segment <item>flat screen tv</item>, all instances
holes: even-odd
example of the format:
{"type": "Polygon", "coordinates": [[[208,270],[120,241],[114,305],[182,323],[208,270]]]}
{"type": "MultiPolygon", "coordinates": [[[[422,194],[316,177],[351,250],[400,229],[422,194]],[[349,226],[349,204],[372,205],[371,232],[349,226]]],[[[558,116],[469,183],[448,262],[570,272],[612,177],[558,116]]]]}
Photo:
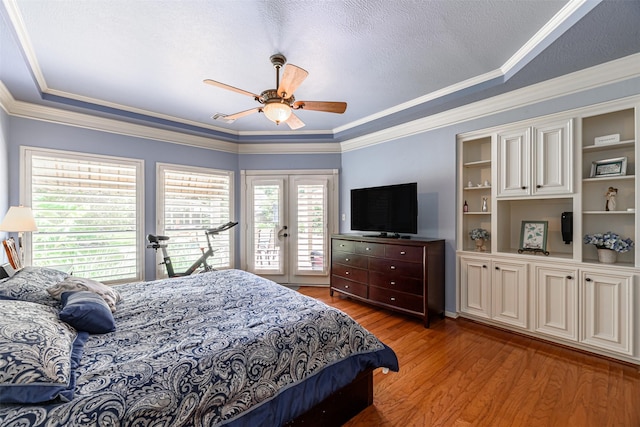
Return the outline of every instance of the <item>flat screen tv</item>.
{"type": "Polygon", "coordinates": [[[351,189],[351,229],[355,231],[378,232],[380,237],[399,237],[399,233],[405,233],[416,234],[418,209],[417,194],[417,183],[406,183],[393,185],[355,189],[351,189]]]}

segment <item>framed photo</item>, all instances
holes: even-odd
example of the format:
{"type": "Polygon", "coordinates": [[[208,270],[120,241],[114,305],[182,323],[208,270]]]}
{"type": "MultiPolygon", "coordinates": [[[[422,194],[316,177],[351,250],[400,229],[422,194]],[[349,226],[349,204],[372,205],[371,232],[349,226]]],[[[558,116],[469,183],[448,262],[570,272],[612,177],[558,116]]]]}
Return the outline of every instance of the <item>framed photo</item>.
{"type": "Polygon", "coordinates": [[[548,221],[522,221],[521,227],[520,248],[524,250],[546,252],[547,238],[548,221]]]}
{"type": "Polygon", "coordinates": [[[8,239],[3,241],[3,245],[9,262],[11,266],[14,270],[18,270],[22,268],[21,260],[13,238],[8,239]]]}
{"type": "Polygon", "coordinates": [[[621,157],[617,158],[596,161],[592,162],[590,177],[594,178],[595,177],[618,176],[626,175],[627,163],[627,157],[621,157]]]}

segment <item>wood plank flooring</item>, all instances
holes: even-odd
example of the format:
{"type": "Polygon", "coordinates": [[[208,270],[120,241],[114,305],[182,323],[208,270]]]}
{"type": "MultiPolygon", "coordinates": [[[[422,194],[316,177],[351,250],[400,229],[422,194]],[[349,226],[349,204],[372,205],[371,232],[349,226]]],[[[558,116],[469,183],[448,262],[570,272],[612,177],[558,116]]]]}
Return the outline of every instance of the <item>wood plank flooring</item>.
{"type": "Polygon", "coordinates": [[[384,374],[378,369],[374,375],[374,404],[347,423],[346,427],[481,426],[553,426],[600,427],[607,426],[640,427],[640,372],[639,368],[492,328],[463,319],[445,319],[432,322],[430,329],[425,329],[419,319],[396,314],[339,296],[330,297],[328,288],[302,287],[298,291],[345,311],[397,352],[401,372],[384,374]]]}

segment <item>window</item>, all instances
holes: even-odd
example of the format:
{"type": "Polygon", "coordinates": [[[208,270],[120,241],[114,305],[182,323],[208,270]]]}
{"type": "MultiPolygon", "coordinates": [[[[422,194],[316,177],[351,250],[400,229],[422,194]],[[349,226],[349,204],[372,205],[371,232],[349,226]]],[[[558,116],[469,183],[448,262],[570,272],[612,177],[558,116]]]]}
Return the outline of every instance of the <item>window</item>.
{"type": "Polygon", "coordinates": [[[143,279],[140,251],[143,237],[142,186],[143,161],[103,156],[22,147],[25,168],[24,191],[25,204],[32,206],[38,229],[26,243],[30,248],[31,264],[65,271],[73,270],[73,274],[105,282],[123,282],[143,279]]]}
{"type": "MultiPolygon", "coordinates": [[[[207,242],[204,230],[217,227],[234,219],[233,202],[233,172],[194,167],[165,164],[158,163],[158,193],[157,197],[158,207],[158,221],[157,234],[169,236],[168,251],[175,273],[185,272],[202,254],[201,248],[206,248],[207,242]]],[[[233,241],[230,237],[234,229],[213,236],[211,242],[215,255],[206,262],[217,269],[233,267],[233,241]]],[[[166,276],[166,272],[161,265],[162,271],[158,271],[158,276],[166,276]]]]}

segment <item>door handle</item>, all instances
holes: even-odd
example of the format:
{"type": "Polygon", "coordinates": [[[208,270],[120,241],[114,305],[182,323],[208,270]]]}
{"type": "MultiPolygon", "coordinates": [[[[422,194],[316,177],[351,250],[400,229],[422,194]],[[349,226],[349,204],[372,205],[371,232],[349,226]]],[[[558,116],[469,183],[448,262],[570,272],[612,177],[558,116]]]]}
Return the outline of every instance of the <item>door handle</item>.
{"type": "Polygon", "coordinates": [[[285,231],[289,228],[285,225],[280,231],[279,229],[278,236],[279,238],[284,237],[288,237],[288,233],[285,231]]]}

